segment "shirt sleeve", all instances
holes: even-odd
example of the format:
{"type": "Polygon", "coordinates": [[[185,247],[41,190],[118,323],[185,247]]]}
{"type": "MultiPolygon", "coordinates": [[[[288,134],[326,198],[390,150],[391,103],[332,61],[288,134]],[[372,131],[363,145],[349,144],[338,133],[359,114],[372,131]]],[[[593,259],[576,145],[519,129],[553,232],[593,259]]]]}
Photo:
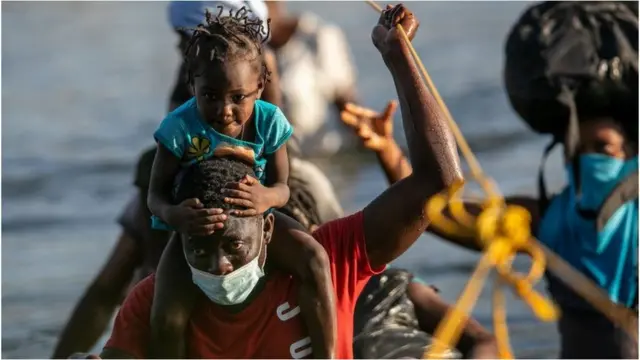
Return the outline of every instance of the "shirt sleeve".
{"type": "Polygon", "coordinates": [[[118,312],[111,335],[104,348],[116,349],[139,359],[145,358],[150,334],[150,316],[155,280],[154,274],[146,278],[137,284],[128,295],[118,312]]]}
{"type": "Polygon", "coordinates": [[[364,219],[363,212],[361,211],[355,214],[326,223],[314,232],[313,235],[325,249],[330,260],[333,284],[340,302],[347,301],[354,304],[370,277],[384,271],[386,265],[375,269],[371,267],[367,254],[364,233],[364,219]]]}
{"type": "Polygon", "coordinates": [[[134,181],[134,185],[143,191],[147,191],[149,188],[151,172],[156,152],[156,146],[154,146],[146,150],[142,153],[137,162],[134,181]]]}
{"type": "Polygon", "coordinates": [[[356,80],[356,75],[351,56],[351,52],[343,32],[338,26],[332,25],[324,25],[318,32],[318,56],[323,76],[327,84],[331,84],[330,96],[334,99],[344,96],[354,89],[356,80]]]}
{"type": "Polygon", "coordinates": [[[264,139],[265,143],[264,154],[269,155],[275,153],[291,136],[293,132],[293,128],[282,111],[278,108],[276,108],[268,124],[265,128],[264,139]]]}
{"type": "Polygon", "coordinates": [[[184,122],[179,117],[169,114],[161,123],[159,127],[154,134],[155,140],[161,144],[167,149],[173,153],[177,158],[182,159],[185,151],[187,140],[187,134],[184,122]]]}
{"type": "Polygon", "coordinates": [[[142,198],[140,193],[136,192],[131,198],[118,218],[117,221],[122,227],[127,234],[138,242],[142,242],[144,237],[144,231],[141,227],[141,223],[140,221],[141,215],[142,198]]]}

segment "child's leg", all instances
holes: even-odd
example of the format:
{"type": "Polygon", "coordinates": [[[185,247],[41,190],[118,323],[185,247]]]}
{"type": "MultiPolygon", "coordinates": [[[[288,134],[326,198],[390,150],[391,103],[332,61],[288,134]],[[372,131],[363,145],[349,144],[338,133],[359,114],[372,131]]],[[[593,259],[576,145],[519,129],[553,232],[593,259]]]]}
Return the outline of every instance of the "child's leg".
{"type": "Polygon", "coordinates": [[[335,354],[335,344],[337,335],[336,314],[334,292],[330,270],[330,264],[325,249],[310,235],[305,233],[292,241],[282,239],[293,239],[289,236],[278,236],[278,233],[288,232],[288,229],[294,226],[299,229],[300,225],[292,219],[274,210],[275,220],[275,231],[268,249],[268,255],[275,266],[297,277],[301,283],[299,295],[299,304],[301,312],[311,338],[314,357],[319,358],[333,358],[335,354]]]}
{"type": "Polygon", "coordinates": [[[191,280],[191,273],[183,253],[179,236],[174,233],[164,251],[159,263],[156,275],[155,289],[151,312],[151,336],[149,350],[149,358],[186,358],[186,332],[191,311],[193,307],[197,290],[191,280]]]}
{"type": "MultiPolygon", "coordinates": [[[[311,341],[313,352],[313,357],[320,359],[332,359],[335,355],[335,343],[337,335],[335,331],[336,323],[335,305],[333,303],[333,299],[329,300],[326,292],[318,292],[318,287],[315,283],[309,282],[303,282],[300,288],[298,297],[301,314],[306,325],[311,341]],[[332,303],[328,306],[324,304],[332,303]]],[[[333,291],[327,294],[333,298],[333,291]]]]}

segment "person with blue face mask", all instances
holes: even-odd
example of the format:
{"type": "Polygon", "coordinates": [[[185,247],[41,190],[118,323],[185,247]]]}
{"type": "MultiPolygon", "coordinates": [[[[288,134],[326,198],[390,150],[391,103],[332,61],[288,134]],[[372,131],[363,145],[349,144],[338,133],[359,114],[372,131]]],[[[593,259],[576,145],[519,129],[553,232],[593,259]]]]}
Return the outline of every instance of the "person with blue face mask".
{"type": "MultiPolygon", "coordinates": [[[[638,165],[637,138],[631,138],[617,120],[602,117],[581,121],[579,151],[573,159],[566,159],[566,169],[568,184],[562,192],[554,197],[538,220],[537,237],[544,244],[606,291],[613,302],[631,308],[638,308],[638,202],[637,195],[626,200],[619,200],[615,209],[609,213],[605,222],[598,222],[603,207],[612,193],[630,181],[637,183],[638,165]]],[[[564,284],[552,275],[547,274],[548,289],[562,311],[559,328],[561,334],[562,358],[637,358],[637,340],[630,339],[564,284]]]]}
{"type": "MultiPolygon", "coordinates": [[[[608,293],[613,303],[638,310],[638,111],[637,35],[638,21],[637,4],[617,2],[598,3],[594,5],[576,2],[547,2],[533,5],[516,24],[508,39],[505,78],[509,98],[513,107],[534,130],[555,136],[545,151],[545,157],[558,142],[563,145],[567,184],[560,193],[548,200],[541,171],[538,198],[531,196],[511,196],[506,198],[507,204],[522,206],[532,214],[531,231],[539,240],[608,293]],[[581,26],[574,26],[585,19],[589,20],[581,26]]],[[[552,274],[547,274],[548,291],[561,308],[562,315],[558,324],[561,340],[561,358],[637,358],[637,338],[631,339],[552,274]]],[[[412,169],[392,135],[394,102],[382,113],[352,105],[342,115],[343,122],[353,128],[366,147],[375,152],[391,185],[412,174],[412,169]]],[[[471,237],[452,237],[431,226],[427,230],[455,244],[479,251],[484,246],[471,237]]],[[[465,205],[470,212],[477,214],[482,210],[477,204],[468,201],[465,205]]]]}
{"type": "MultiPolygon", "coordinates": [[[[602,225],[597,224],[599,212],[612,192],[634,176],[636,184],[638,170],[637,139],[630,138],[615,119],[597,118],[583,121],[580,127],[580,149],[575,158],[566,160],[568,185],[563,191],[552,199],[544,214],[540,217],[536,235],[542,242],[606,291],[613,302],[630,308],[637,307],[638,257],[638,197],[621,202],[602,225]]],[[[622,345],[626,337],[605,318],[550,273],[547,278],[549,290],[563,311],[559,326],[562,336],[562,358],[585,358],[594,356],[598,358],[626,358],[633,355],[624,352],[637,348],[636,344],[622,345]],[[599,344],[595,348],[589,344],[599,344]]]]}
{"type": "MultiPolygon", "coordinates": [[[[539,199],[529,196],[510,196],[505,199],[508,204],[525,207],[532,215],[531,232],[544,244],[606,291],[614,303],[637,309],[638,297],[638,215],[637,178],[638,172],[637,131],[627,122],[622,122],[612,117],[599,116],[590,118],[583,117],[579,124],[580,140],[576,156],[564,159],[568,183],[560,193],[552,198],[546,209],[541,208],[539,199]],[[619,190],[635,182],[635,196],[631,196],[625,201],[619,190]],[[605,202],[616,205],[603,220],[601,211],[605,202]]],[[[559,322],[562,358],[627,358],[637,351],[637,342],[630,340],[606,318],[549,273],[546,282],[551,295],[561,308],[562,316],[559,322]]],[[[372,129],[362,133],[374,135],[361,138],[365,144],[374,137],[380,148],[378,158],[391,184],[411,174],[411,167],[392,137],[372,129]]],[[[349,113],[343,115],[359,124],[384,123],[393,117],[393,112],[371,117],[376,111],[354,107],[349,113]]],[[[458,245],[474,250],[481,250],[483,246],[473,238],[452,237],[431,226],[428,231],[458,245]]],[[[470,212],[478,214],[481,208],[475,203],[468,202],[464,204],[470,212]]]]}

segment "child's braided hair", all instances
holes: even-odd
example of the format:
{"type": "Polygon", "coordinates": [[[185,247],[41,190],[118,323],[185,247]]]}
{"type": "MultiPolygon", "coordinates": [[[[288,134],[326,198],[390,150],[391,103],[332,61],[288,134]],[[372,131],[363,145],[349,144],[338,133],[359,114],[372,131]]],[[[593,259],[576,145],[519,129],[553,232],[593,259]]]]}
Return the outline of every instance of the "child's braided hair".
{"type": "Polygon", "coordinates": [[[269,19],[266,25],[261,19],[249,16],[252,12],[244,6],[236,11],[230,10],[228,15],[222,16],[224,10],[223,6],[218,6],[219,11],[216,17],[206,9],[205,16],[205,24],[200,24],[194,29],[188,29],[194,31],[186,46],[184,56],[188,71],[188,82],[192,81],[194,76],[202,74],[207,63],[215,61],[220,63],[237,58],[250,61],[259,60],[261,79],[266,83],[269,79],[270,73],[267,68],[262,51],[262,47],[269,37],[270,32],[269,19]]]}

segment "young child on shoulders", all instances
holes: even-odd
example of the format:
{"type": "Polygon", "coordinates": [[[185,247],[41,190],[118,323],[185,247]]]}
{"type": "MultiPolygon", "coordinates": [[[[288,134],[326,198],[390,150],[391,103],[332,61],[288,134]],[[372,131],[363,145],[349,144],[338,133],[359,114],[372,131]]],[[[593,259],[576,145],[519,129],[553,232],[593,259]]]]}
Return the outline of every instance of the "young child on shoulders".
{"type": "MultiPolygon", "coordinates": [[[[289,197],[288,178],[289,172],[287,151],[285,144],[292,134],[293,130],[280,108],[259,99],[269,77],[263,54],[263,44],[268,37],[268,28],[261,20],[250,17],[250,11],[243,7],[236,12],[230,11],[226,16],[221,9],[217,17],[206,11],[206,23],[195,29],[184,54],[189,72],[189,82],[195,96],[167,116],[154,135],[157,142],[157,151],[153,166],[148,201],[148,206],[153,214],[152,223],[155,229],[173,230],[195,236],[207,236],[222,228],[228,216],[255,216],[285,206],[289,197]],[[175,183],[183,169],[206,158],[233,156],[253,165],[257,178],[246,176],[242,181],[227,185],[225,202],[246,208],[222,214],[224,210],[204,208],[198,199],[190,199],[176,205],[171,201],[175,183]]],[[[307,244],[292,244],[274,239],[269,247],[269,257],[275,266],[296,276],[302,281],[300,293],[300,307],[311,337],[315,357],[332,357],[335,338],[335,307],[329,265],[317,266],[326,255],[310,236],[307,244]],[[300,249],[300,256],[291,258],[291,249],[300,249]]],[[[151,357],[160,358],[184,357],[184,337],[197,289],[193,286],[185,287],[185,278],[192,278],[177,237],[172,238],[159,264],[151,318],[152,334],[151,357]]]]}

